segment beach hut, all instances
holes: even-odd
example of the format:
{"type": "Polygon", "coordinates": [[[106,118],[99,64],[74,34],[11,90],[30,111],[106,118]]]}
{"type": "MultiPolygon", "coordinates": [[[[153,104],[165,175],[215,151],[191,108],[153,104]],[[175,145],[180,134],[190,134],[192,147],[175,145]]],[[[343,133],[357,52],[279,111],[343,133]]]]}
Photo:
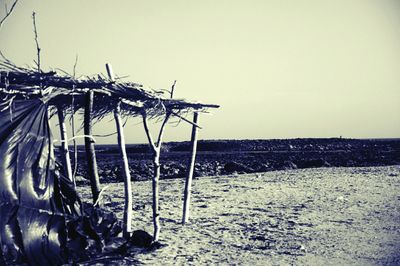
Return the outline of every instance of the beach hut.
{"type": "Polygon", "coordinates": [[[60,264],[73,261],[75,258],[90,257],[90,252],[100,252],[107,245],[107,241],[122,231],[127,242],[131,236],[132,204],[131,181],[125,145],[122,118],[127,117],[141,117],[152,153],[154,173],[152,180],[153,223],[154,227],[153,242],[157,242],[159,238],[159,202],[160,154],[164,129],[170,119],[177,118],[192,125],[192,152],[186,178],[182,224],[188,221],[189,213],[190,189],[195,156],[199,114],[211,108],[218,108],[218,105],[197,103],[173,98],[173,85],[171,91],[157,91],[144,88],[141,84],[123,81],[115,78],[111,66],[107,65],[107,75],[76,78],[72,75],[62,74],[53,71],[45,72],[40,69],[33,69],[17,66],[5,58],[0,63],[0,218],[0,263],[17,263],[27,261],[33,264],[44,265],[60,264]],[[100,182],[97,168],[94,138],[92,132],[92,124],[111,114],[114,116],[120,153],[121,169],[124,180],[125,202],[122,226],[118,227],[115,218],[96,207],[100,191],[100,182]],[[67,136],[65,119],[76,116],[77,111],[83,114],[84,136],[88,171],[93,197],[93,205],[89,206],[82,203],[77,192],[68,146],[69,141],[81,136],[67,136]],[[61,163],[56,160],[49,118],[56,114],[59,120],[61,145],[61,163]],[[154,139],[148,127],[149,118],[162,121],[160,129],[154,139]],[[186,118],[188,114],[193,114],[193,121],[186,118]]]}

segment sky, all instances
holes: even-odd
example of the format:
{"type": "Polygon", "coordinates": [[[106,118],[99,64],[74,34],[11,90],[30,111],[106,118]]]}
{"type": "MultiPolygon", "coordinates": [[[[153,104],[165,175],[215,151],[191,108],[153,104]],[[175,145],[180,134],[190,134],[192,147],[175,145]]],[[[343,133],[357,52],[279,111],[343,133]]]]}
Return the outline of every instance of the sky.
{"type": "MultiPolygon", "coordinates": [[[[222,105],[220,109],[200,117],[200,139],[259,139],[316,137],[387,138],[400,137],[400,0],[250,0],[207,0],[199,1],[177,0],[129,0],[123,1],[87,0],[83,1],[69,0],[21,0],[0,30],[0,51],[18,65],[33,65],[36,54],[31,15],[35,11],[41,49],[42,69],[60,68],[71,73],[78,54],[77,75],[90,75],[105,71],[105,63],[111,63],[117,76],[129,76],[127,80],[142,83],[146,87],[156,89],[162,88],[169,89],[176,79],[175,97],[222,105]]],[[[142,143],[147,140],[139,118],[129,119],[125,127],[127,143],[142,143]]],[[[177,126],[171,125],[165,131],[165,141],[189,140],[191,127],[183,122],[177,126]]],[[[115,122],[109,117],[94,126],[94,134],[105,134],[115,132],[115,122]]],[[[98,143],[116,143],[116,136],[96,139],[98,143]]],[[[0,0],[0,18],[4,15],[4,0],[0,0]]],[[[57,139],[56,120],[51,122],[57,139]]],[[[152,127],[155,135],[158,123],[152,127]]]]}

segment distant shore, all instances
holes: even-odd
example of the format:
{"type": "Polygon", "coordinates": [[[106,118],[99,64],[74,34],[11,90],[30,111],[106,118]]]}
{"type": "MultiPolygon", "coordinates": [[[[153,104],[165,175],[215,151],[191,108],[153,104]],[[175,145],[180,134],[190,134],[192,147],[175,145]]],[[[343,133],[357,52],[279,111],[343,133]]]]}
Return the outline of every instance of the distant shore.
{"type": "MultiPolygon", "coordinates": [[[[316,139],[301,139],[248,140],[199,140],[194,176],[198,177],[263,172],[281,170],[326,167],[355,167],[400,165],[400,139],[346,139],[342,138],[316,139]]],[[[190,147],[189,142],[168,142],[162,145],[161,165],[161,179],[176,178],[181,178],[185,176],[190,147]]],[[[117,182],[122,181],[120,169],[120,157],[117,145],[96,145],[99,174],[102,182],[117,182]]],[[[152,175],[151,154],[147,144],[128,144],[127,149],[132,181],[148,180],[152,175]]],[[[86,183],[86,165],[79,162],[84,162],[84,146],[78,146],[78,172],[79,182],[86,183]]]]}

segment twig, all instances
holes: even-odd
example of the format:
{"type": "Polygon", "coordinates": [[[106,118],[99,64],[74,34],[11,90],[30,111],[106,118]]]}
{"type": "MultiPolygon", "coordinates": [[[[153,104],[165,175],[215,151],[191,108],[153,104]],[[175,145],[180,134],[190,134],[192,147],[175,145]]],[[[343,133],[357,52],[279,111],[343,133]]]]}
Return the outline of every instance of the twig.
{"type": "Polygon", "coordinates": [[[55,68],[55,70],[57,70],[61,72],[68,77],[71,77],[71,74],[64,70],[60,68],[55,68]]]}
{"type": "Polygon", "coordinates": [[[154,143],[152,137],[151,133],[148,127],[147,120],[147,115],[145,111],[143,112],[142,113],[143,123],[146,135],[148,139],[150,145],[154,153],[155,152],[157,151],[157,148],[154,143]]]}
{"type": "Polygon", "coordinates": [[[164,120],[160,128],[159,134],[156,145],[157,145],[157,148],[160,148],[161,144],[164,131],[165,126],[167,123],[171,114],[170,112],[167,112],[165,116],[164,120]]]}
{"type": "Polygon", "coordinates": [[[0,29],[2,25],[10,14],[12,13],[15,7],[19,0],[15,0],[10,9],[11,10],[7,10],[7,5],[5,5],[5,9],[6,13],[5,17],[2,20],[1,18],[0,25],[0,29]]]}
{"type": "Polygon", "coordinates": [[[142,111],[143,125],[144,123],[145,132],[147,136],[149,143],[150,144],[152,149],[154,152],[158,149],[160,148],[164,131],[164,129],[170,117],[171,113],[172,112],[167,112],[164,119],[162,124],[159,130],[158,139],[157,137],[157,142],[154,142],[152,136],[152,135],[148,127],[147,120],[147,115],[145,111],[143,113],[142,111]]]}
{"type": "Polygon", "coordinates": [[[75,80],[76,74],[76,69],[78,61],[78,54],[76,54],[75,61],[73,68],[73,77],[75,80]]]}
{"type": "Polygon", "coordinates": [[[37,51],[37,60],[36,65],[37,63],[37,69],[39,74],[41,73],[40,62],[40,53],[41,49],[39,45],[38,38],[38,34],[36,24],[36,13],[34,12],[33,11],[32,15],[34,31],[35,36],[35,40],[37,51]]]}
{"type": "Polygon", "coordinates": [[[110,185],[106,185],[106,186],[102,188],[98,196],[98,198],[94,204],[93,205],[94,207],[98,206],[100,202],[102,199],[102,197],[106,189],[108,189],[110,185]]]}
{"type": "Polygon", "coordinates": [[[95,134],[91,136],[98,137],[108,137],[114,135],[116,135],[118,132],[117,131],[112,133],[106,134],[95,134]]]}
{"type": "Polygon", "coordinates": [[[183,117],[177,113],[173,111],[170,112],[175,116],[188,123],[200,129],[201,129],[203,128],[198,125],[187,119],[183,117]]]}
{"type": "Polygon", "coordinates": [[[176,80],[175,80],[171,88],[170,97],[172,100],[173,96],[176,83],[176,80]]]}
{"type": "MultiPolygon", "coordinates": [[[[118,131],[114,131],[116,132],[105,134],[92,134],[93,137],[107,137],[118,134],[118,131]]],[[[125,126],[128,120],[128,118],[127,118],[122,126],[122,127],[126,127],[125,126]]]]}

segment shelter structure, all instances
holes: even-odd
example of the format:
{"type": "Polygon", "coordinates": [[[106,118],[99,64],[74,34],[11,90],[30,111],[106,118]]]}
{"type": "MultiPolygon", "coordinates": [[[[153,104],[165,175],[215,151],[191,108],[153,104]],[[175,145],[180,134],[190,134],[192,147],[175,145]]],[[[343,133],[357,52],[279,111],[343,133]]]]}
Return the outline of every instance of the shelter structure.
{"type": "Polygon", "coordinates": [[[169,119],[175,117],[192,125],[192,154],[189,161],[186,180],[182,223],[188,222],[189,212],[190,188],[195,156],[199,114],[211,108],[218,108],[218,105],[201,103],[172,98],[174,86],[171,91],[157,91],[144,88],[140,83],[124,82],[114,77],[111,66],[107,65],[107,76],[99,75],[91,77],[75,78],[65,73],[61,75],[54,71],[44,72],[39,69],[31,69],[17,66],[5,58],[0,64],[0,198],[0,263],[15,263],[27,261],[33,264],[44,265],[62,264],[74,258],[91,257],[83,251],[94,245],[97,251],[105,247],[109,238],[121,231],[127,240],[131,237],[132,203],[131,183],[122,122],[123,117],[141,117],[153,156],[154,174],[152,179],[153,197],[153,242],[158,241],[160,229],[159,222],[159,200],[160,156],[163,133],[169,119]],[[100,188],[92,130],[92,123],[100,121],[109,114],[114,114],[121,158],[121,168],[124,179],[125,201],[124,216],[122,226],[118,229],[117,223],[98,208],[84,206],[75,190],[75,178],[71,165],[68,142],[78,136],[67,137],[65,120],[69,116],[73,116],[78,112],[83,113],[84,134],[88,173],[91,183],[94,207],[98,202],[100,188]],[[59,119],[61,146],[61,163],[57,162],[54,153],[53,139],[48,119],[56,113],[59,119]],[[148,126],[148,119],[157,119],[162,121],[157,137],[153,138],[148,126]],[[191,113],[195,114],[193,121],[184,117],[191,113]]]}

